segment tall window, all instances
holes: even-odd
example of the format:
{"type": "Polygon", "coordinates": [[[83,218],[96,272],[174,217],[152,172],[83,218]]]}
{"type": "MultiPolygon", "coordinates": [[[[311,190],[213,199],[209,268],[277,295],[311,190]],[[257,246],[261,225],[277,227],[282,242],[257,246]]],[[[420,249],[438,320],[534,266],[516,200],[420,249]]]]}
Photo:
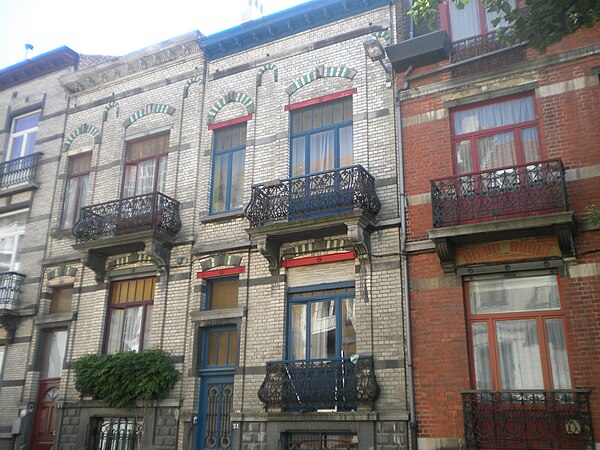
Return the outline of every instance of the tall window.
{"type": "Polygon", "coordinates": [[[237,278],[222,279],[210,280],[208,284],[208,299],[206,307],[207,310],[234,308],[238,306],[238,301],[239,279],[237,278]]]}
{"type": "Polygon", "coordinates": [[[475,385],[476,389],[483,390],[550,389],[570,389],[571,382],[564,329],[564,322],[559,297],[556,276],[538,276],[513,279],[482,279],[468,283],[468,319],[475,385]]]}
{"type": "Polygon", "coordinates": [[[131,142],[127,144],[125,175],[123,187],[123,198],[147,194],[154,192],[164,192],[166,181],[166,176],[167,156],[169,141],[169,134],[163,134],[131,142]]]}
{"type": "Polygon", "coordinates": [[[123,351],[140,351],[149,344],[155,283],[154,277],[136,279],[112,282],[111,289],[109,311],[108,336],[106,346],[107,354],[123,351]]]}
{"type": "MultiPolygon", "coordinates": [[[[452,1],[448,2],[450,19],[451,33],[453,41],[457,41],[471,37],[486,34],[508,24],[502,20],[495,26],[492,22],[499,17],[498,13],[486,11],[480,0],[471,0],[465,5],[463,9],[459,9],[452,1]]],[[[510,5],[514,8],[515,4],[514,0],[509,0],[510,5]]]]}
{"type": "Polygon", "coordinates": [[[334,101],[312,107],[305,108],[292,112],[291,119],[291,176],[299,176],[353,165],[352,98],[347,98],[342,100],[334,101]]]}
{"type": "Polygon", "coordinates": [[[502,100],[476,107],[458,109],[452,112],[453,130],[453,144],[455,169],[457,174],[483,171],[489,169],[500,168],[540,160],[540,149],[538,137],[538,124],[533,96],[529,95],[506,100],[502,100]]]}
{"type": "Polygon", "coordinates": [[[243,196],[246,134],[246,123],[215,130],[214,135],[214,143],[211,200],[211,212],[215,213],[239,209],[243,207],[243,196]]]}
{"type": "Polygon", "coordinates": [[[223,327],[207,328],[204,333],[204,348],[202,366],[203,369],[226,368],[231,368],[236,364],[238,344],[237,339],[237,330],[235,326],[227,326],[223,327]]]}
{"type": "Polygon", "coordinates": [[[354,287],[341,287],[332,289],[295,292],[290,293],[288,299],[288,359],[295,360],[323,359],[347,356],[356,353],[356,343],[354,299],[354,287]]]}
{"type": "Polygon", "coordinates": [[[69,229],[73,227],[77,221],[82,207],[87,205],[87,192],[89,181],[89,175],[91,160],[91,153],[86,154],[70,158],[69,162],[68,177],[63,209],[62,224],[62,229],[69,229]]]}
{"type": "Polygon", "coordinates": [[[0,273],[3,272],[19,271],[20,265],[20,257],[19,252],[20,242],[24,233],[26,213],[6,216],[0,218],[0,273]]]}
{"type": "Polygon", "coordinates": [[[11,134],[8,154],[6,160],[11,160],[30,155],[34,150],[38,125],[40,114],[38,111],[30,114],[14,118],[12,124],[11,134]]]}

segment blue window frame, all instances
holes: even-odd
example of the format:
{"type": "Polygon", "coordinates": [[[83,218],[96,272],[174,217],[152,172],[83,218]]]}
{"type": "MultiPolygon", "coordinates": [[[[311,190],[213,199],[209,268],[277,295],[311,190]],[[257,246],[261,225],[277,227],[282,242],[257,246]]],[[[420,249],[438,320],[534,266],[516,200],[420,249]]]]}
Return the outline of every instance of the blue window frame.
{"type": "Polygon", "coordinates": [[[289,290],[288,297],[287,360],[304,360],[327,359],[345,357],[356,353],[356,341],[354,303],[354,286],[352,282],[321,285],[289,290]]]}
{"type": "Polygon", "coordinates": [[[210,209],[210,213],[217,213],[240,209],[243,207],[243,194],[246,136],[246,123],[243,123],[224,128],[215,130],[214,134],[213,151],[212,179],[210,209]]]}
{"type": "Polygon", "coordinates": [[[206,328],[204,332],[204,337],[201,369],[231,369],[235,366],[238,354],[238,335],[236,326],[227,326],[223,327],[206,328]]]}
{"type": "Polygon", "coordinates": [[[290,176],[302,176],[353,165],[352,99],[351,97],[293,111],[291,115],[291,143],[290,176]]]}

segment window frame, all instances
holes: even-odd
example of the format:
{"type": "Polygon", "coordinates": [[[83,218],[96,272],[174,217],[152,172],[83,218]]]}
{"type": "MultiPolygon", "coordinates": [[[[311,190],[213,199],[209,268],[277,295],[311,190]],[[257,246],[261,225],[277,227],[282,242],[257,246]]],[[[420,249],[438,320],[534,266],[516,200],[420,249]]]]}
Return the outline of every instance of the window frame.
{"type": "MultiPolygon", "coordinates": [[[[307,105],[290,109],[289,122],[290,124],[289,177],[303,177],[320,173],[352,166],[354,161],[354,123],[353,116],[354,110],[353,91],[348,91],[348,94],[341,97],[329,99],[323,102],[309,101],[307,105]],[[294,130],[294,117],[299,114],[303,114],[307,112],[311,112],[331,106],[332,108],[337,104],[343,104],[350,101],[351,111],[351,119],[325,125],[307,130],[297,131],[294,130]],[[323,133],[329,131],[334,131],[334,146],[333,150],[334,162],[332,168],[315,172],[311,171],[311,161],[310,156],[311,150],[310,143],[312,135],[323,133]],[[340,161],[341,157],[340,130],[347,127],[351,127],[351,149],[352,161],[351,165],[341,166],[340,161]],[[304,138],[304,173],[294,174],[294,162],[293,158],[294,146],[294,140],[299,138],[304,138]]],[[[345,115],[344,106],[342,106],[342,117],[345,115]]]]}
{"type": "Polygon", "coordinates": [[[164,158],[165,170],[165,184],[166,182],[166,175],[170,137],[170,132],[164,132],[142,137],[138,139],[134,139],[126,142],[125,149],[125,161],[123,167],[123,174],[121,190],[121,199],[129,198],[152,193],[159,192],[160,174],[160,167],[162,159],[164,158]],[[155,159],[156,163],[154,170],[153,181],[153,186],[150,192],[143,194],[137,194],[139,180],[138,177],[138,172],[136,168],[134,191],[133,195],[124,196],[125,194],[128,178],[128,167],[136,166],[137,169],[141,163],[155,159]],[[128,159],[129,152],[132,144],[166,137],[166,147],[160,152],[151,155],[136,159],[128,159]]]}
{"type": "MultiPolygon", "coordinates": [[[[5,271],[0,270],[0,273],[15,272],[19,272],[20,268],[20,245],[25,232],[25,228],[27,217],[26,212],[21,210],[17,212],[5,215],[0,217],[0,220],[8,217],[12,217],[22,215],[23,217],[23,224],[13,231],[3,233],[0,227],[0,243],[5,239],[11,238],[15,238],[12,245],[11,258],[9,265],[9,269],[5,271]]],[[[0,244],[0,250],[3,248],[0,244]]]]}
{"type": "MultiPolygon", "coordinates": [[[[248,129],[246,119],[239,122],[235,121],[228,121],[226,126],[213,127],[212,140],[212,151],[211,174],[209,204],[209,214],[220,214],[235,211],[243,210],[243,205],[238,207],[232,207],[231,202],[231,193],[234,180],[232,176],[233,170],[233,162],[235,154],[243,153],[244,176],[245,174],[247,135],[248,129]],[[216,210],[214,207],[215,181],[215,169],[217,157],[226,156],[227,164],[225,187],[225,200],[223,209],[216,210]],[[243,137],[244,135],[243,144],[227,148],[217,149],[218,134],[225,133],[229,130],[233,131],[244,128],[243,137]]],[[[240,181],[240,187],[242,194],[242,202],[243,204],[244,178],[243,176],[240,181]]]]}
{"type": "MultiPolygon", "coordinates": [[[[552,376],[552,368],[546,322],[551,319],[560,319],[562,323],[563,336],[565,341],[565,349],[569,371],[570,386],[574,386],[574,382],[570,355],[569,334],[562,299],[560,293],[560,278],[554,274],[532,274],[522,278],[534,278],[544,276],[554,277],[556,281],[556,287],[559,305],[558,309],[539,309],[515,312],[506,312],[472,313],[470,300],[471,282],[489,278],[474,278],[464,282],[464,289],[465,313],[469,359],[469,369],[472,389],[477,389],[477,384],[472,326],[473,323],[486,323],[488,341],[492,390],[498,391],[503,390],[501,377],[500,360],[496,328],[496,323],[504,321],[535,320],[541,366],[542,371],[543,389],[554,390],[552,376]]],[[[522,390],[532,390],[524,388],[522,390]]]]}
{"type": "MultiPolygon", "coordinates": [[[[152,307],[154,304],[154,297],[156,294],[156,276],[149,276],[151,277],[135,278],[120,280],[116,280],[112,281],[109,290],[107,312],[105,327],[103,350],[104,354],[111,354],[123,352],[123,343],[126,330],[125,323],[125,314],[123,317],[123,322],[121,326],[120,335],[118,343],[119,349],[111,353],[109,353],[110,335],[113,310],[121,310],[125,311],[132,308],[143,307],[142,314],[142,321],[140,325],[140,336],[138,344],[138,353],[147,348],[149,343],[145,342],[146,332],[146,322],[148,318],[148,306],[152,307]],[[153,279],[152,294],[152,298],[149,300],[126,302],[122,305],[112,306],[113,294],[116,284],[122,282],[129,282],[148,279],[153,279]]],[[[151,327],[148,330],[148,338],[150,338],[152,331],[151,327]]]]}
{"type": "Polygon", "coordinates": [[[33,154],[35,152],[35,141],[37,137],[37,131],[39,127],[39,122],[41,118],[41,110],[37,110],[27,113],[12,117],[11,130],[8,148],[5,161],[10,161],[33,154]],[[38,122],[35,127],[28,128],[22,131],[15,131],[17,121],[34,115],[38,115],[38,122]],[[21,136],[25,136],[24,137],[18,156],[15,156],[14,151],[14,139],[21,136]],[[32,134],[33,135],[34,143],[30,154],[23,154],[27,147],[32,134]]]}
{"type": "MultiPolygon", "coordinates": [[[[344,299],[356,299],[355,284],[352,280],[348,282],[328,283],[319,285],[315,285],[288,289],[286,303],[286,339],[285,350],[286,360],[291,361],[318,361],[329,360],[333,358],[341,358],[343,349],[343,338],[342,334],[346,319],[342,313],[344,299]],[[311,329],[310,324],[310,308],[306,308],[305,351],[304,350],[305,358],[301,359],[292,359],[292,306],[296,304],[312,304],[326,301],[334,299],[335,303],[334,309],[336,322],[335,337],[335,357],[316,358],[312,358],[310,354],[310,333],[311,329]],[[292,298],[292,295],[321,291],[326,291],[338,289],[348,289],[352,288],[352,292],[334,293],[327,293],[320,295],[314,295],[296,298],[292,298]]],[[[356,335],[356,324],[354,324],[354,329],[356,335]]],[[[346,358],[351,355],[345,355],[346,358]]]]}
{"type": "MultiPolygon", "coordinates": [[[[81,200],[84,189],[84,179],[87,178],[87,183],[85,184],[86,198],[89,185],[89,179],[91,167],[91,152],[86,152],[81,154],[75,155],[69,158],[68,163],[68,168],[67,177],[65,185],[65,194],[63,200],[63,207],[61,221],[61,229],[65,230],[73,228],[80,218],[81,208],[88,205],[83,204],[81,200]],[[76,180],[77,185],[74,206],[75,204],[75,210],[71,211],[67,211],[67,194],[71,180],[76,180]],[[73,162],[78,159],[82,159],[88,157],[90,158],[90,164],[87,169],[87,171],[77,172],[72,171],[74,166],[73,162]],[[73,225],[68,227],[66,223],[67,219],[71,220],[73,225]]],[[[87,199],[84,203],[87,203],[87,199]]]]}
{"type": "Polygon", "coordinates": [[[455,175],[469,175],[483,172],[489,170],[500,170],[510,166],[505,166],[490,168],[484,170],[480,169],[479,151],[477,140],[484,137],[502,133],[512,132],[514,137],[516,165],[538,162],[544,160],[544,149],[542,144],[538,105],[535,95],[531,92],[497,98],[489,101],[475,103],[453,108],[450,113],[451,147],[453,170],[455,175]],[[532,98],[534,110],[535,119],[483,130],[459,134],[455,134],[455,113],[470,110],[490,105],[502,103],[528,97],[532,98]],[[535,128],[537,135],[537,140],[539,148],[539,158],[534,161],[526,161],[522,138],[522,129],[535,128]],[[457,143],[469,140],[470,144],[470,154],[471,172],[460,173],[458,168],[459,166],[456,149],[457,143]]]}
{"type": "Polygon", "coordinates": [[[205,300],[204,309],[205,311],[222,310],[231,309],[239,307],[239,276],[228,276],[226,277],[216,277],[207,279],[207,284],[205,300]],[[211,297],[213,288],[215,284],[222,282],[227,282],[238,281],[237,301],[237,305],[232,307],[226,308],[211,308],[211,297]]]}
{"type": "Polygon", "coordinates": [[[239,340],[240,338],[237,325],[231,324],[233,325],[227,325],[206,327],[202,329],[203,334],[202,347],[200,366],[200,371],[204,373],[209,372],[215,372],[234,369],[238,365],[239,357],[239,340]],[[226,361],[229,361],[231,346],[230,342],[232,336],[231,332],[235,332],[235,346],[236,352],[235,359],[229,364],[218,364],[212,365],[208,364],[209,354],[209,335],[222,333],[226,332],[228,341],[227,350],[226,361]]]}
{"type": "MultiPolygon", "coordinates": [[[[450,2],[445,2],[439,6],[439,10],[441,27],[447,31],[452,43],[464,41],[481,37],[498,30],[503,26],[500,22],[497,28],[488,29],[487,11],[480,0],[470,0],[476,2],[477,6],[479,33],[459,39],[455,39],[454,36],[450,9],[451,7],[450,2]]],[[[518,0],[515,0],[515,3],[518,7],[518,0]]]]}

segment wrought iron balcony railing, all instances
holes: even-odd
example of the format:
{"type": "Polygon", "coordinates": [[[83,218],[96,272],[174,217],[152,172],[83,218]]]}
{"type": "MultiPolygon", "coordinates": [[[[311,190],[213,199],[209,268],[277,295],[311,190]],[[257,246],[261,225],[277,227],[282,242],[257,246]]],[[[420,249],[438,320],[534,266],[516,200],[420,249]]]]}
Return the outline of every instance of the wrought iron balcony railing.
{"type": "Polygon", "coordinates": [[[14,309],[19,306],[19,298],[21,291],[21,287],[25,278],[25,275],[14,272],[5,272],[0,274],[0,309],[14,309]]]}
{"type": "Polygon", "coordinates": [[[594,449],[594,443],[589,400],[590,391],[586,389],[548,391],[539,390],[517,391],[471,391],[462,393],[466,443],[468,449],[594,449]]]}
{"type": "Polygon", "coordinates": [[[6,161],[0,164],[0,188],[5,188],[35,180],[39,160],[42,155],[42,153],[37,152],[30,155],[6,161]]]}
{"type": "Polygon", "coordinates": [[[568,211],[568,206],[564,167],[561,160],[553,160],[523,164],[500,169],[488,170],[477,173],[465,174],[443,179],[431,180],[433,228],[438,228],[467,223],[491,221],[495,219],[562,211],[568,211]]]}
{"type": "Polygon", "coordinates": [[[277,361],[267,362],[266,369],[266,376],[258,392],[258,397],[265,405],[265,409],[272,407],[304,411],[327,410],[345,411],[356,410],[359,405],[366,405],[372,407],[379,395],[380,389],[375,376],[372,357],[361,357],[354,363],[346,358],[306,361],[277,361]]]}
{"type": "Polygon", "coordinates": [[[495,31],[491,32],[483,35],[475,36],[453,42],[450,53],[450,62],[454,63],[467,60],[491,53],[498,50],[511,47],[500,40],[499,34],[495,31]]]}
{"type": "Polygon", "coordinates": [[[245,212],[251,227],[259,227],[271,222],[288,221],[317,216],[348,211],[355,209],[361,209],[375,215],[379,212],[380,203],[375,191],[375,178],[360,165],[359,165],[281,180],[273,183],[266,183],[252,186],[252,196],[245,212]]]}
{"type": "Polygon", "coordinates": [[[106,237],[130,234],[141,231],[151,231],[160,232],[173,237],[178,233],[181,227],[181,222],[179,214],[179,202],[159,192],[141,195],[95,205],[83,207],[78,221],[73,228],[73,233],[79,243],[91,241],[106,237]]]}

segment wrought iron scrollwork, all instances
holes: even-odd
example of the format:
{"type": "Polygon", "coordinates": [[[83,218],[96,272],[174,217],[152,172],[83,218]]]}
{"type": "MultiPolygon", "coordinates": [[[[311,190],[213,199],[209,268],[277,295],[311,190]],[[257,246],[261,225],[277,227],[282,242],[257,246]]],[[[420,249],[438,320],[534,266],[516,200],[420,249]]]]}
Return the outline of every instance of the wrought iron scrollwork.
{"type": "Polygon", "coordinates": [[[12,309],[19,306],[19,296],[21,292],[21,287],[25,279],[25,275],[14,272],[5,272],[0,274],[0,308],[8,309],[12,309]]]}
{"type": "Polygon", "coordinates": [[[268,183],[252,186],[252,198],[245,211],[251,227],[259,227],[271,222],[288,221],[356,209],[361,209],[368,212],[374,216],[379,212],[381,206],[375,190],[375,178],[360,165],[349,167],[281,180],[273,183],[268,183]]]}
{"type": "Polygon", "coordinates": [[[151,230],[173,236],[177,234],[181,228],[181,222],[179,214],[179,202],[159,192],[142,195],[85,207],[81,209],[80,219],[73,228],[73,233],[77,239],[77,243],[92,241],[104,237],[119,235],[151,230]]]}
{"type": "Polygon", "coordinates": [[[518,215],[530,215],[535,213],[564,211],[568,210],[565,176],[565,172],[561,160],[553,160],[530,163],[474,173],[455,176],[450,178],[431,180],[431,189],[433,224],[434,228],[452,226],[471,222],[486,221],[518,215]]]}
{"type": "Polygon", "coordinates": [[[38,164],[38,162],[43,153],[36,152],[30,155],[6,161],[0,164],[0,188],[4,188],[24,183],[31,181],[35,181],[38,164]]]}
{"type": "Polygon", "coordinates": [[[140,450],[143,428],[143,422],[134,418],[124,418],[111,418],[99,419],[94,434],[94,449],[103,450],[121,449],[126,450],[140,450]]]}
{"type": "Polygon", "coordinates": [[[466,442],[469,449],[483,448],[572,449],[594,449],[594,444],[589,399],[590,391],[586,389],[547,391],[539,390],[517,391],[471,391],[462,393],[466,442]]]}
{"type": "Polygon", "coordinates": [[[365,405],[372,407],[379,395],[380,389],[374,373],[373,360],[368,357],[361,357],[355,364],[346,358],[340,358],[312,361],[280,361],[268,362],[266,366],[266,376],[258,392],[258,397],[264,404],[266,409],[273,407],[306,411],[325,409],[344,411],[356,410],[359,405],[365,405]]]}

